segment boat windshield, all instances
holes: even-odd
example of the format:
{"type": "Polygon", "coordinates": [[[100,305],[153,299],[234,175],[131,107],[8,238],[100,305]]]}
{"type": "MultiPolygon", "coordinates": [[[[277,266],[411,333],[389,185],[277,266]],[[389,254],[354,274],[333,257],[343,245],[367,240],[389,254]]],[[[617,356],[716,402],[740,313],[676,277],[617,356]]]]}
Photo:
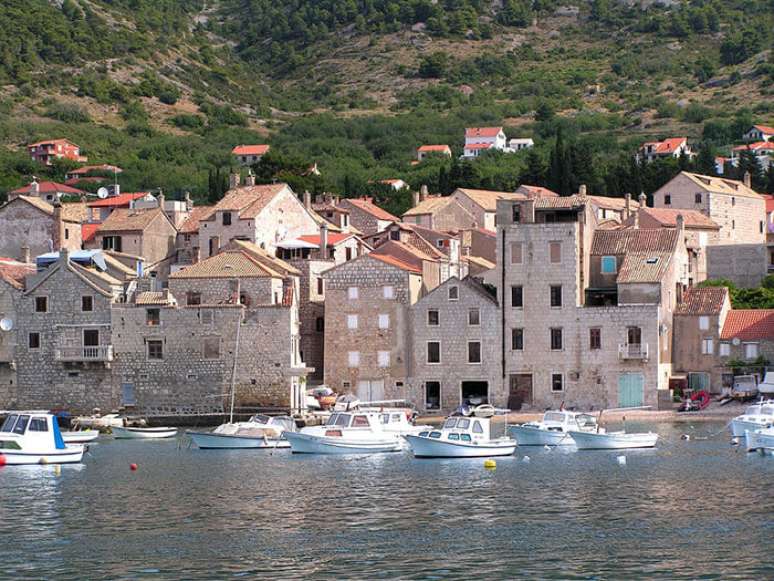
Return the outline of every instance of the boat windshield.
{"type": "Polygon", "coordinates": [[[774,416],[774,405],[765,405],[761,407],[761,415],[772,416],[774,416]]]}
{"type": "Polygon", "coordinates": [[[443,424],[443,429],[451,429],[455,427],[456,427],[458,418],[456,417],[451,417],[446,419],[444,425],[443,424]]]}
{"type": "Polygon", "coordinates": [[[347,414],[340,413],[338,414],[333,414],[329,419],[326,425],[332,426],[345,427],[349,426],[351,415],[347,414]]]}
{"type": "Polygon", "coordinates": [[[562,412],[546,412],[543,418],[545,422],[551,422],[564,423],[565,418],[565,414],[562,412]]]}
{"type": "Polygon", "coordinates": [[[18,414],[10,414],[5,420],[3,424],[0,428],[0,432],[12,432],[15,424],[18,418],[18,414]]]}
{"type": "Polygon", "coordinates": [[[13,428],[13,432],[17,434],[23,435],[25,433],[30,417],[29,415],[21,415],[16,423],[15,427],[13,428]]]}
{"type": "Polygon", "coordinates": [[[459,418],[457,425],[458,428],[463,430],[467,430],[469,428],[470,424],[471,423],[469,419],[465,418],[459,418]]]}
{"type": "Polygon", "coordinates": [[[581,428],[595,428],[597,424],[596,417],[588,414],[580,414],[575,418],[577,425],[581,428]]]}
{"type": "Polygon", "coordinates": [[[265,424],[269,424],[271,420],[270,416],[259,414],[255,414],[257,415],[252,416],[249,421],[255,423],[265,424]]]}
{"type": "Polygon", "coordinates": [[[747,407],[745,411],[744,415],[757,415],[761,413],[761,405],[759,404],[755,404],[757,405],[752,405],[747,407]]]}

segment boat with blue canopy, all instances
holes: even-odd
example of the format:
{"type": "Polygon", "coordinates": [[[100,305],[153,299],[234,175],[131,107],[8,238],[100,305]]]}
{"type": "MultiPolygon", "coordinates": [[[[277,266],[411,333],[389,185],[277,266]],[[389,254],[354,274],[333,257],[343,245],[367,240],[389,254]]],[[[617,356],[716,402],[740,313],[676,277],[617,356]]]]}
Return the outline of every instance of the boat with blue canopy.
{"type": "Polygon", "coordinates": [[[47,412],[36,411],[9,412],[0,429],[0,453],[6,465],[78,463],[82,460],[86,447],[82,444],[69,444],[65,443],[59,428],[56,416],[47,412]]]}

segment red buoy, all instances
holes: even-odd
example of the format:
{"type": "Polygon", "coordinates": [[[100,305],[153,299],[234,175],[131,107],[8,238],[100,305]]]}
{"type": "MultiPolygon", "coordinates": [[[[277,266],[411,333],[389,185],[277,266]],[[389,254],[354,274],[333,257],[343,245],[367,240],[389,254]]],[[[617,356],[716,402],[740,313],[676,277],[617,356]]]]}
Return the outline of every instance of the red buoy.
{"type": "Polygon", "coordinates": [[[130,470],[132,471],[136,471],[138,469],[138,465],[135,463],[131,463],[130,466],[130,470]]]}
{"type": "Polygon", "coordinates": [[[0,454],[0,467],[5,466],[7,462],[7,460],[4,454],[0,454]]]}

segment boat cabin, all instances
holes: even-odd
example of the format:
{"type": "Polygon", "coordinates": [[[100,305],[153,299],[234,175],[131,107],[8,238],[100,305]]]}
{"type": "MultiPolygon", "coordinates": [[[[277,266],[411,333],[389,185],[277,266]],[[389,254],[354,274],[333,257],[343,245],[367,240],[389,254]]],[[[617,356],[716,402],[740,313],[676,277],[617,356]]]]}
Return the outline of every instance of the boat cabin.
{"type": "Polygon", "coordinates": [[[256,414],[249,418],[248,422],[270,426],[279,428],[285,431],[293,431],[295,428],[295,422],[290,416],[271,416],[263,414],[256,414]]]}
{"type": "Polygon", "coordinates": [[[542,422],[546,429],[558,431],[579,430],[586,431],[596,429],[597,425],[597,418],[589,414],[579,413],[564,411],[548,411],[544,413],[542,422]]]}
{"type": "Polygon", "coordinates": [[[745,409],[744,416],[764,416],[774,418],[774,402],[760,402],[749,406],[745,409]]]}
{"type": "Polygon", "coordinates": [[[327,420],[325,424],[326,430],[325,436],[330,436],[341,435],[341,430],[345,428],[356,428],[368,430],[381,430],[381,422],[377,414],[367,413],[340,413],[334,412],[327,420]]]}
{"type": "Polygon", "coordinates": [[[0,450],[42,449],[54,447],[58,449],[65,449],[65,444],[60,432],[55,416],[46,413],[34,412],[8,414],[0,429],[0,450]]]}
{"type": "Polygon", "coordinates": [[[419,437],[428,437],[432,439],[445,439],[451,441],[469,442],[491,440],[491,424],[489,419],[485,418],[457,416],[450,416],[445,421],[441,429],[423,431],[419,433],[419,437]]]}

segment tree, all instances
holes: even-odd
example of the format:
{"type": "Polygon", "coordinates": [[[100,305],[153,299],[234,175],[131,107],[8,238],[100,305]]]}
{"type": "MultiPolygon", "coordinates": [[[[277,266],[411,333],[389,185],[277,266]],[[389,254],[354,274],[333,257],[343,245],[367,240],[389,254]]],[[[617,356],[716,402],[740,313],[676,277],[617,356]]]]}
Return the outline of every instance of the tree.
{"type": "Polygon", "coordinates": [[[696,172],[704,175],[716,175],[715,152],[711,145],[707,143],[703,143],[700,147],[694,162],[694,165],[696,172]]]}
{"type": "Polygon", "coordinates": [[[418,75],[423,78],[442,78],[447,73],[449,60],[449,56],[446,52],[438,51],[422,58],[418,68],[418,75]]]}
{"type": "Polygon", "coordinates": [[[520,183],[529,185],[542,186],[546,183],[546,174],[547,168],[544,159],[538,152],[531,148],[528,152],[526,158],[526,166],[519,177],[520,183]]]}

